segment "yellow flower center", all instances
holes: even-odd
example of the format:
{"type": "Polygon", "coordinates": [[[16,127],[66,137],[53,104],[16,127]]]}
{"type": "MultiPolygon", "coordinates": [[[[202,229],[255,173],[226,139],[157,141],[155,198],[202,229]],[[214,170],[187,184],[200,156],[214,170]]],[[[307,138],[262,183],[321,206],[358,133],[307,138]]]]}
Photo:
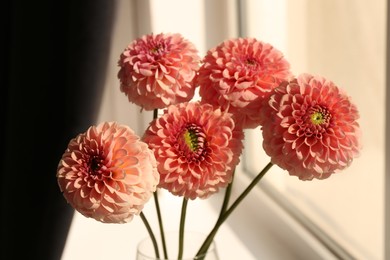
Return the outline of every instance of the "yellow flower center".
{"type": "Polygon", "coordinates": [[[316,125],[323,124],[325,121],[325,116],[320,112],[314,112],[311,116],[310,118],[312,123],[316,125]]]}
{"type": "Polygon", "coordinates": [[[177,151],[179,155],[186,159],[190,162],[201,160],[206,155],[208,151],[207,146],[206,136],[201,127],[193,123],[190,123],[183,127],[183,128],[178,134],[177,139],[176,137],[177,143],[173,146],[175,146],[177,151]]]}
{"type": "Polygon", "coordinates": [[[195,131],[194,131],[190,129],[186,129],[183,134],[183,137],[186,144],[191,151],[196,151],[198,147],[198,139],[196,134],[195,131]]]}

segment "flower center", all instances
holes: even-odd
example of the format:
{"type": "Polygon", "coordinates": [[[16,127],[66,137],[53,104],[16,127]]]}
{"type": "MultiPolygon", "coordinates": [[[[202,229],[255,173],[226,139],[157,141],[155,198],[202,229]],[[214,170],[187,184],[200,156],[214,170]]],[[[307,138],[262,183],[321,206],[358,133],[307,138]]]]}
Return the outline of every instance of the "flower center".
{"type": "Polygon", "coordinates": [[[325,116],[320,112],[314,112],[310,117],[312,123],[315,125],[323,124],[325,121],[325,116]]]}
{"type": "Polygon", "coordinates": [[[301,129],[298,134],[300,135],[311,136],[315,136],[318,138],[322,138],[322,134],[326,132],[326,130],[330,123],[331,119],[331,114],[326,107],[323,107],[317,104],[312,106],[306,110],[305,114],[301,120],[299,120],[301,125],[301,129]]]}
{"type": "Polygon", "coordinates": [[[309,109],[308,114],[309,122],[314,126],[324,126],[326,127],[329,123],[331,116],[331,115],[327,109],[319,105],[315,105],[309,109]]]}
{"type": "Polygon", "coordinates": [[[260,71],[261,73],[262,65],[258,58],[248,54],[249,55],[245,55],[239,56],[237,58],[238,64],[237,64],[241,69],[240,68],[242,74],[250,76],[253,75],[257,75],[260,71]]]}
{"type": "Polygon", "coordinates": [[[150,52],[154,54],[160,53],[158,52],[163,49],[162,45],[160,44],[156,44],[156,45],[151,47],[150,52]]]}
{"type": "Polygon", "coordinates": [[[197,150],[198,146],[199,146],[197,140],[198,139],[196,133],[193,129],[186,129],[184,132],[183,137],[186,144],[191,151],[193,151],[197,150]]]}
{"type": "Polygon", "coordinates": [[[167,45],[164,41],[158,40],[157,40],[150,42],[147,46],[147,50],[150,56],[154,58],[154,59],[158,59],[165,55],[167,51],[167,45]]]}
{"type": "Polygon", "coordinates": [[[95,177],[101,175],[102,173],[103,162],[102,158],[98,155],[95,155],[90,159],[89,164],[89,169],[90,169],[89,173],[90,175],[95,177]]]}
{"type": "Polygon", "coordinates": [[[94,156],[91,161],[90,166],[92,170],[93,172],[94,170],[94,172],[99,170],[101,167],[101,160],[96,156],[94,156]]]}
{"type": "Polygon", "coordinates": [[[257,64],[257,60],[253,58],[249,57],[248,57],[245,62],[247,66],[256,66],[257,64]]]}
{"type": "Polygon", "coordinates": [[[179,134],[177,139],[177,143],[176,147],[180,155],[185,157],[190,160],[199,159],[204,153],[206,149],[206,136],[201,127],[195,124],[189,124],[182,129],[179,134]]]}

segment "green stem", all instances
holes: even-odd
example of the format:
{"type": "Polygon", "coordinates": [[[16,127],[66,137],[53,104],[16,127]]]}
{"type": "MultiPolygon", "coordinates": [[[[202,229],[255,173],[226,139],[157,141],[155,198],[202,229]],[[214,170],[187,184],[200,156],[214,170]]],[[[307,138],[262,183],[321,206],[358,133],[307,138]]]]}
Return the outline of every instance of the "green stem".
{"type": "Polygon", "coordinates": [[[188,199],[187,198],[183,198],[182,208],[181,213],[180,225],[179,230],[179,245],[178,260],[181,260],[183,255],[184,236],[184,230],[186,215],[186,211],[188,203],[188,199]]]}
{"type": "Polygon", "coordinates": [[[234,177],[235,169],[233,172],[232,180],[228,185],[225,191],[225,194],[222,206],[220,212],[219,218],[224,214],[228,206],[230,200],[232,188],[234,177]]]}
{"type": "Polygon", "coordinates": [[[214,227],[211,231],[199,250],[196,256],[200,256],[199,260],[203,259],[217,232],[219,228],[234,210],[239,204],[249,193],[256,185],[262,178],[265,174],[272,166],[273,165],[270,161],[263,169],[252,181],[248,186],[234,202],[218,219],[214,227]]]}
{"type": "Polygon", "coordinates": [[[168,256],[166,244],[165,235],[162,219],[159,203],[157,191],[157,189],[155,193],[154,191],[154,196],[155,206],[157,214],[160,231],[161,240],[163,249],[164,258],[168,260],[168,256]]]}
{"type": "Polygon", "coordinates": [[[144,223],[147,230],[152,241],[155,252],[156,258],[159,259],[160,259],[160,257],[157,242],[153,232],[150,225],[145,216],[142,211],[140,214],[140,216],[143,222],[144,223]]]}
{"type": "MultiPolygon", "coordinates": [[[[169,258],[168,257],[167,249],[166,244],[165,235],[162,218],[161,212],[159,204],[158,193],[157,189],[156,191],[153,195],[154,195],[155,206],[157,214],[160,231],[161,240],[165,259],[169,258]]],[[[158,116],[158,109],[154,109],[153,114],[153,119],[156,119],[158,116]]]]}

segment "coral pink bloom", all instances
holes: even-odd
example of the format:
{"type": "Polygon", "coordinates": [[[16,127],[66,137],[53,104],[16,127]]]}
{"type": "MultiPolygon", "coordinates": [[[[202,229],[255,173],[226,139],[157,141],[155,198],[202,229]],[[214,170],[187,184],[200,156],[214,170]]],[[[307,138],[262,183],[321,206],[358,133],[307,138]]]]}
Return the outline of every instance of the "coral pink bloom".
{"type": "Polygon", "coordinates": [[[282,84],[274,90],[262,111],[266,120],[262,121],[263,143],[264,150],[271,158],[272,162],[287,170],[290,175],[298,176],[300,180],[322,179],[327,178],[332,174],[349,166],[355,157],[359,154],[361,146],[360,141],[360,128],[357,120],[359,116],[356,106],[352,104],[349,97],[332,82],[322,77],[302,73],[297,79],[282,84]]]}
{"type": "Polygon", "coordinates": [[[58,184],[69,204],[86,217],[90,217],[102,222],[113,223],[122,223],[130,221],[135,214],[139,214],[145,204],[154,192],[159,181],[159,177],[156,166],[156,161],[152,152],[129,127],[110,122],[91,127],[85,132],[71,140],[59,163],[57,172],[58,184]]]}
{"type": "Polygon", "coordinates": [[[259,111],[263,99],[276,87],[283,81],[291,77],[290,66],[281,52],[269,44],[257,40],[253,38],[236,38],[238,39],[227,40],[209,51],[203,60],[203,64],[199,70],[199,74],[196,80],[200,87],[199,92],[203,102],[219,106],[235,115],[237,121],[244,128],[254,128],[259,125],[260,115],[259,111]]]}
{"type": "Polygon", "coordinates": [[[164,108],[171,104],[174,104],[191,100],[194,94],[195,87],[193,79],[200,65],[200,58],[196,49],[192,43],[185,39],[179,34],[149,34],[133,41],[123,52],[120,56],[118,64],[120,68],[118,75],[121,91],[127,95],[129,101],[134,103],[147,110],[152,110],[158,108],[164,108]]]}
{"type": "Polygon", "coordinates": [[[200,198],[206,198],[231,182],[233,170],[238,163],[243,146],[242,142],[243,136],[243,130],[236,127],[230,113],[223,112],[219,109],[214,110],[213,106],[196,102],[192,102],[169,106],[161,117],[153,121],[145,133],[143,139],[154,152],[157,159],[157,165],[160,175],[160,181],[159,186],[168,190],[173,194],[191,199],[200,198]]]}

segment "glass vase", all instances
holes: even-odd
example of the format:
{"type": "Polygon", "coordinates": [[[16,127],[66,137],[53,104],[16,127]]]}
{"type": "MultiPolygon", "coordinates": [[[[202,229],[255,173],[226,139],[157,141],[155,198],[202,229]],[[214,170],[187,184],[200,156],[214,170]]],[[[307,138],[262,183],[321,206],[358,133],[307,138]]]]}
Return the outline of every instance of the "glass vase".
{"type": "MultiPolygon", "coordinates": [[[[178,255],[179,249],[179,232],[166,232],[165,236],[166,246],[167,258],[165,258],[161,243],[161,237],[156,235],[156,239],[158,244],[160,258],[156,257],[155,250],[151,238],[147,237],[140,241],[137,247],[137,255],[136,260],[179,260],[178,255]]],[[[201,256],[195,257],[202,244],[205,240],[207,236],[206,234],[195,232],[185,232],[184,236],[183,251],[182,257],[180,260],[219,260],[216,246],[214,240],[208,250],[206,254],[201,256]]]]}

